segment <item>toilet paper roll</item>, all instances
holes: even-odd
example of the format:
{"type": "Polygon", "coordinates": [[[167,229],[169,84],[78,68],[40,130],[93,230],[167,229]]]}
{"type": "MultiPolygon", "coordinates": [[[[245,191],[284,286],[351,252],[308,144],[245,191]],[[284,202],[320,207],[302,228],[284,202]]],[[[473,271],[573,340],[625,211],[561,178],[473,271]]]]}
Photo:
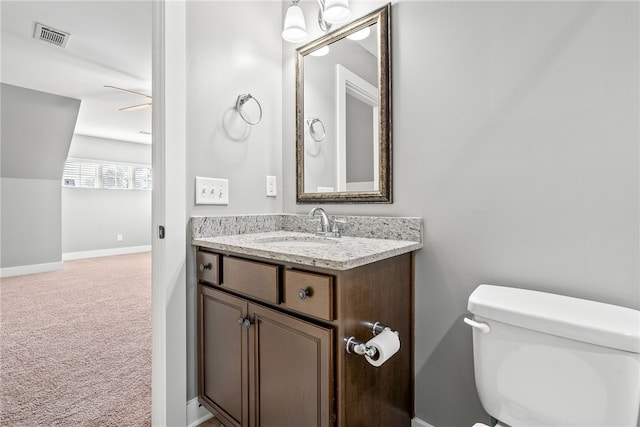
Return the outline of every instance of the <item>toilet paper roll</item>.
{"type": "Polygon", "coordinates": [[[366,360],[373,366],[378,367],[384,363],[400,349],[400,341],[397,333],[386,327],[382,332],[367,342],[365,346],[376,348],[377,352],[376,357],[372,358],[366,355],[365,356],[366,360]]]}

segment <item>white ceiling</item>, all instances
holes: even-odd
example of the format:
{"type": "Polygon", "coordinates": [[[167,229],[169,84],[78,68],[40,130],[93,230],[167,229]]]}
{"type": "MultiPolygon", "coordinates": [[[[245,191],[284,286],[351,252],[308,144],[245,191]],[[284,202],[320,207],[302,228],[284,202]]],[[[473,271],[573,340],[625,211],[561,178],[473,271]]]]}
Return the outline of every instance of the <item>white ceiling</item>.
{"type": "Polygon", "coordinates": [[[149,102],[145,97],[102,87],[108,84],[151,95],[151,13],[151,1],[124,1],[105,0],[67,1],[14,1],[0,0],[1,24],[1,58],[0,81],[8,84],[79,99],[81,103],[75,133],[79,134],[140,143],[151,143],[151,137],[139,131],[151,132],[151,108],[121,113],[120,108],[149,102]],[[71,34],[66,49],[33,38],[36,21],[71,34]]]}

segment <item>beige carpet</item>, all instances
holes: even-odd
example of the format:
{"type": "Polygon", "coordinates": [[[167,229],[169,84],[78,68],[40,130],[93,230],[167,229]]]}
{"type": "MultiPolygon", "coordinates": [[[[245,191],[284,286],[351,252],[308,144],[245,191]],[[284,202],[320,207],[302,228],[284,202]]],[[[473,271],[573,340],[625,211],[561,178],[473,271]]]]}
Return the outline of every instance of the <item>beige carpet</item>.
{"type": "Polygon", "coordinates": [[[64,262],[64,271],[0,279],[0,426],[151,426],[151,257],[150,253],[144,253],[64,262]]]}

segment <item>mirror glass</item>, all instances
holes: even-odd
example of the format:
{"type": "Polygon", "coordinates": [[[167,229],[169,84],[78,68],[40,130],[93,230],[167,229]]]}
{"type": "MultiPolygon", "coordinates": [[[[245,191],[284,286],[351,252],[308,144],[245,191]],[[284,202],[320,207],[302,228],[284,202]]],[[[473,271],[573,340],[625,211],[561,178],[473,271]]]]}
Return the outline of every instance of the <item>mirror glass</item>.
{"type": "Polygon", "coordinates": [[[391,186],[390,65],[389,44],[390,4],[296,50],[297,52],[297,106],[297,199],[298,203],[339,202],[391,203],[391,186]]]}

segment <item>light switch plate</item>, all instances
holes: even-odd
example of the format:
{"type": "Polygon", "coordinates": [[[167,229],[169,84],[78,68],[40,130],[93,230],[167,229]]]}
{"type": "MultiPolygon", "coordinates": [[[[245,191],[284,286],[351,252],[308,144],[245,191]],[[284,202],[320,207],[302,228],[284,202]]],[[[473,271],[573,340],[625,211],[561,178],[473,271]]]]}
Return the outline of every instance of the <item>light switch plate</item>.
{"type": "Polygon", "coordinates": [[[229,188],[227,179],[200,177],[196,177],[195,194],[195,203],[198,205],[229,205],[229,188]]]}
{"type": "Polygon", "coordinates": [[[276,197],[277,195],[277,185],[276,176],[266,176],[266,196],[269,197],[276,197]]]}

